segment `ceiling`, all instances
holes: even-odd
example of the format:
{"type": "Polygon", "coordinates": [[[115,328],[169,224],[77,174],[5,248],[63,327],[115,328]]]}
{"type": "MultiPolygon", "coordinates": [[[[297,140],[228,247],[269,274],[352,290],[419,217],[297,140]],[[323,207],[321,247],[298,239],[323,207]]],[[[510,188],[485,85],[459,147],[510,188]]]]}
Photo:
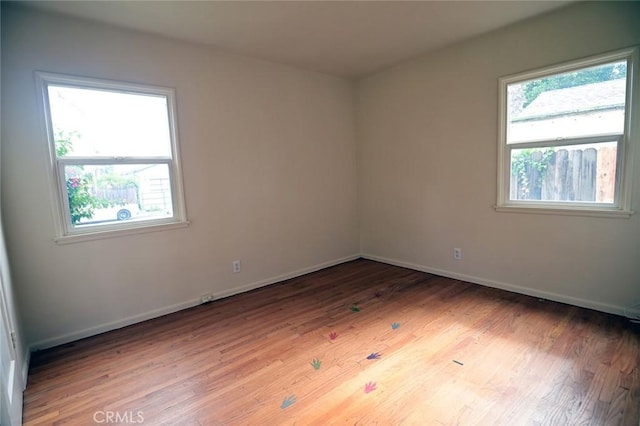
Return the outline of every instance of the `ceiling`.
{"type": "Polygon", "coordinates": [[[213,46],[226,51],[290,65],[301,68],[348,77],[363,76],[424,53],[566,5],[571,1],[242,1],[229,1],[32,1],[20,2],[40,9],[89,19],[122,27],[213,46]]]}

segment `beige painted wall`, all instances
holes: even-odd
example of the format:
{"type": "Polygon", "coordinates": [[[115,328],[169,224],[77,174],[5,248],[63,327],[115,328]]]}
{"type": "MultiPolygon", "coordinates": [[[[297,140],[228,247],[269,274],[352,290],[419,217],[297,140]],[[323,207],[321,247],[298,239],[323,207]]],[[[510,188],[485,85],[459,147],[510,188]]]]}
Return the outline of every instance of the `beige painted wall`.
{"type": "MultiPolygon", "coordinates": [[[[53,345],[196,304],[202,294],[228,295],[363,254],[372,258],[621,314],[624,307],[640,301],[640,218],[614,219],[498,213],[491,208],[496,199],[497,80],[500,76],[640,43],[639,4],[627,3],[587,3],[574,5],[551,14],[435,52],[360,81],[355,88],[346,80],[224,53],[209,48],[25,10],[13,5],[2,5],[2,207],[13,277],[28,342],[38,347],[53,345]],[[44,131],[36,101],[35,69],[175,87],[188,214],[192,224],[189,228],[59,246],[53,240],[53,220],[47,182],[44,131]],[[243,272],[231,274],[231,260],[242,259],[243,272]],[[463,248],[463,261],[453,262],[452,247],[463,248]]],[[[640,153],[637,149],[633,209],[640,209],[640,153]]]]}
{"type": "MultiPolygon", "coordinates": [[[[357,104],[361,250],[366,256],[475,282],[619,313],[626,307],[640,302],[640,217],[637,213],[630,219],[616,219],[505,213],[497,213],[492,207],[496,201],[498,77],[640,43],[640,3],[586,2],[438,51],[363,80],[357,84],[357,104]],[[456,262],[451,254],[454,247],[463,248],[463,260],[456,262]]],[[[632,208],[640,211],[640,155],[636,155],[632,208]]],[[[636,131],[640,131],[640,107],[635,110],[636,131]]],[[[634,143],[640,149],[640,132],[636,133],[634,143]]]]}
{"type": "Polygon", "coordinates": [[[12,270],[29,342],[37,347],[50,346],[198,303],[202,294],[227,295],[344,260],[358,253],[355,120],[352,84],[343,79],[223,53],[209,48],[25,10],[4,4],[2,14],[2,173],[4,218],[12,270]],[[55,244],[52,209],[47,184],[45,135],[37,105],[34,71],[38,70],[153,84],[176,88],[179,132],[188,216],[192,223],[189,228],[65,245],[55,244]],[[230,262],[242,259],[242,273],[232,274],[230,262]]]}
{"type": "MultiPolygon", "coordinates": [[[[1,348],[0,361],[0,382],[2,389],[0,389],[0,424],[21,424],[22,418],[23,391],[26,386],[29,366],[30,356],[29,346],[23,329],[10,269],[4,234],[4,223],[2,217],[2,202],[0,198],[0,345],[8,345],[1,348]],[[15,373],[12,375],[6,368],[12,361],[15,373]],[[10,343],[13,347],[13,351],[8,347],[10,343]],[[11,355],[7,358],[3,359],[7,353],[11,355]]],[[[0,108],[0,170],[1,172],[2,145],[1,140],[1,118],[2,112],[0,108]]],[[[0,99],[1,95],[1,55],[0,57],[0,99]]],[[[2,187],[1,176],[0,172],[0,189],[2,187]]]]}

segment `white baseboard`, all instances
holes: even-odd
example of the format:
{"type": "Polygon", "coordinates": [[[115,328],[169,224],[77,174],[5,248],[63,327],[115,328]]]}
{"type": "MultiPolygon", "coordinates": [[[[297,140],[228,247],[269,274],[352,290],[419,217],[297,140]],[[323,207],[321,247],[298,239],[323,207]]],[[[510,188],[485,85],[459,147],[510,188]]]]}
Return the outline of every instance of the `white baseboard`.
{"type": "Polygon", "coordinates": [[[637,304],[632,306],[625,309],[625,316],[629,318],[631,318],[635,320],[640,320],[640,304],[637,304]]]}
{"type": "MultiPolygon", "coordinates": [[[[202,304],[200,298],[196,299],[190,300],[125,318],[85,329],[68,333],[39,341],[29,345],[29,352],[40,350],[64,344],[84,338],[92,336],[165,315],[202,304]]],[[[360,258],[360,255],[356,254],[315,265],[263,280],[251,283],[243,286],[230,289],[214,295],[214,300],[234,295],[303,275],[353,260],[360,258]]]]}
{"type": "Polygon", "coordinates": [[[310,267],[301,269],[274,277],[262,280],[229,290],[214,294],[214,300],[249,291],[258,288],[273,284],[320,270],[357,259],[361,257],[359,254],[357,254],[326,262],[310,267]]]}
{"type": "MultiPolygon", "coordinates": [[[[640,317],[640,309],[632,309],[573,297],[529,288],[445,270],[364,253],[344,257],[251,283],[215,294],[214,300],[231,296],[300,276],[326,268],[357,259],[361,257],[367,259],[459,280],[494,288],[591,309],[622,316],[635,316],[640,317]]],[[[39,341],[30,345],[22,373],[26,383],[29,362],[30,352],[56,346],[74,341],[172,313],[201,304],[200,298],[198,298],[107,323],[39,341]]]]}
{"type": "Polygon", "coordinates": [[[30,350],[26,350],[22,366],[22,380],[23,390],[25,390],[27,385],[28,376],[30,361],[31,356],[31,352],[30,350]]]}
{"type": "Polygon", "coordinates": [[[115,321],[110,322],[57,336],[39,341],[30,345],[30,351],[32,352],[64,344],[95,335],[120,328],[140,322],[158,317],[192,307],[201,304],[200,299],[184,302],[157,309],[115,321]]]}
{"type": "Polygon", "coordinates": [[[529,288],[492,280],[431,267],[368,254],[362,254],[361,257],[367,259],[424,272],[481,285],[544,299],[563,303],[595,310],[622,316],[627,316],[632,312],[624,307],[607,304],[573,297],[529,288]]]}

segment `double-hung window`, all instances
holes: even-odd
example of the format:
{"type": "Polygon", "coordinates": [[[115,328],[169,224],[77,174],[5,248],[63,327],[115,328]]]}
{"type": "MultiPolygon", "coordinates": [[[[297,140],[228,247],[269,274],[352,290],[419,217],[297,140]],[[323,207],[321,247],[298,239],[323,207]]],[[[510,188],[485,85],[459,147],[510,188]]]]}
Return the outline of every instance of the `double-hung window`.
{"type": "Polygon", "coordinates": [[[176,128],[174,93],[172,89],[47,73],[37,73],[37,79],[41,88],[50,156],[50,169],[58,238],[58,242],[64,242],[186,225],[176,128]]]}
{"type": "Polygon", "coordinates": [[[637,101],[637,48],[620,51],[501,78],[499,82],[499,109],[500,119],[498,157],[498,193],[497,210],[568,214],[630,216],[630,196],[632,149],[639,135],[632,134],[633,121],[631,114],[638,114],[632,107],[632,102],[637,101]]]}

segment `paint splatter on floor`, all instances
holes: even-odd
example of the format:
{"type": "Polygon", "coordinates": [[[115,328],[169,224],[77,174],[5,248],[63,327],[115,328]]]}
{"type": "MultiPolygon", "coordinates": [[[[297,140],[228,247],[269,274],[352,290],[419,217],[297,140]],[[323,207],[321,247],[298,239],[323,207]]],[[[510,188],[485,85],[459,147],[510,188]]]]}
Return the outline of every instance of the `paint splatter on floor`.
{"type": "Polygon", "coordinates": [[[391,324],[392,329],[395,330],[399,328],[400,326],[400,324],[396,322],[395,322],[391,324]]]}
{"type": "Polygon", "coordinates": [[[319,370],[321,366],[321,361],[318,359],[314,359],[311,363],[312,367],[316,370],[319,370]]]}
{"type": "Polygon", "coordinates": [[[329,338],[330,340],[334,340],[338,337],[338,333],[337,332],[333,332],[329,334],[329,338]]]}
{"type": "Polygon", "coordinates": [[[370,382],[366,383],[364,388],[364,392],[368,394],[369,393],[375,390],[376,390],[377,386],[376,382],[370,382]]]}
{"type": "Polygon", "coordinates": [[[380,359],[381,355],[380,353],[376,352],[375,353],[371,353],[371,354],[367,356],[367,359],[372,360],[376,359],[380,359]]]}
{"type": "Polygon", "coordinates": [[[296,402],[296,398],[295,395],[291,395],[286,397],[285,397],[280,407],[281,409],[285,409],[290,406],[296,402]]]}
{"type": "Polygon", "coordinates": [[[350,308],[351,311],[354,312],[360,312],[360,308],[356,305],[358,304],[353,304],[350,308]]]}

